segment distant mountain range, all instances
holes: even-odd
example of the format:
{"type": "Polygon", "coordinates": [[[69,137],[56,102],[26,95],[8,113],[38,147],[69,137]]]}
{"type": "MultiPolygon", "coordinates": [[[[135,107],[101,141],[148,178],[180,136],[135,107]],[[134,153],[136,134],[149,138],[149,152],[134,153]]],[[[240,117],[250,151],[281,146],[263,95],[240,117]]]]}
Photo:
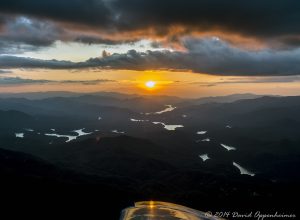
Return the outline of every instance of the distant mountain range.
{"type": "MultiPolygon", "coordinates": [[[[128,94],[113,92],[105,92],[85,93],[81,93],[61,91],[50,91],[48,92],[39,92],[17,93],[1,93],[0,98],[15,98],[38,99],[43,99],[57,97],[63,97],[67,98],[71,97],[90,96],[97,96],[114,98],[119,99],[128,99],[141,97],[148,98],[154,97],[157,99],[163,98],[176,99],[180,99],[177,97],[158,95],[153,96],[147,95],[142,96],[137,94],[128,94]]],[[[190,99],[200,105],[201,104],[209,102],[220,102],[222,103],[227,102],[231,102],[236,101],[242,99],[251,99],[261,97],[265,95],[259,95],[248,93],[243,94],[233,94],[224,96],[206,97],[195,99],[190,99]]],[[[180,98],[183,99],[185,98],[180,98]]]]}
{"type": "Polygon", "coordinates": [[[256,99],[257,98],[263,97],[265,95],[259,95],[248,93],[244,93],[246,94],[235,94],[224,96],[207,97],[201,98],[194,100],[193,99],[194,104],[202,104],[215,102],[218,103],[227,103],[234,102],[240,100],[256,99]]]}

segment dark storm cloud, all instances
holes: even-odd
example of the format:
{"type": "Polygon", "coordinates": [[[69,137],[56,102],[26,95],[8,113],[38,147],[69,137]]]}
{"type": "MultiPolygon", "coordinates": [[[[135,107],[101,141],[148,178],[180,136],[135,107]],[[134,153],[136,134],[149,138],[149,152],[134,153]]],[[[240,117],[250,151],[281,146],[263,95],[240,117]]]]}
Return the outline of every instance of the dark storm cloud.
{"type": "Polygon", "coordinates": [[[75,63],[74,63],[70,61],[47,60],[36,59],[32,58],[28,58],[12,56],[1,55],[0,58],[0,67],[3,68],[35,68],[64,69],[70,69],[75,67],[75,63]]]}
{"type": "Polygon", "coordinates": [[[134,50],[129,51],[125,54],[114,54],[111,56],[104,58],[97,58],[88,60],[87,63],[93,66],[97,66],[121,69],[142,70],[152,69],[161,70],[165,69],[170,70],[189,70],[198,73],[206,73],[218,75],[292,75],[296,75],[300,74],[300,49],[296,49],[280,51],[276,51],[269,49],[258,51],[249,51],[234,47],[220,40],[210,39],[194,40],[196,39],[189,39],[184,42],[187,52],[169,51],[148,51],[144,53],[139,53],[134,50]]]}
{"type": "Polygon", "coordinates": [[[117,40],[113,40],[111,39],[94,36],[88,35],[83,35],[79,36],[74,36],[72,39],[72,41],[86,44],[98,44],[113,45],[129,43],[132,43],[139,40],[140,39],[133,38],[129,40],[121,40],[123,39],[117,40]]]}
{"type": "Polygon", "coordinates": [[[47,80],[39,79],[41,80],[32,79],[28,79],[17,77],[0,77],[0,85],[11,85],[30,84],[48,84],[52,83],[53,84],[75,84],[92,85],[96,85],[101,83],[114,82],[116,81],[104,79],[88,80],[47,80]]]}
{"type": "Polygon", "coordinates": [[[4,19],[0,31],[0,54],[17,54],[22,53],[28,51],[33,51],[41,49],[41,47],[48,47],[54,44],[58,40],[66,42],[76,42],[88,44],[99,44],[112,45],[132,42],[132,40],[125,41],[116,39],[116,40],[107,39],[100,36],[92,35],[79,32],[76,32],[64,29],[59,25],[50,21],[46,20],[40,20],[30,17],[19,16],[15,17],[10,17],[10,19],[4,19]]]}
{"type": "Polygon", "coordinates": [[[101,79],[97,79],[95,80],[71,80],[55,81],[51,81],[53,82],[67,84],[75,84],[92,85],[96,85],[101,83],[116,82],[115,80],[101,79]]]}
{"type": "Polygon", "coordinates": [[[25,44],[12,42],[12,41],[1,40],[1,36],[0,38],[0,55],[3,54],[19,54],[23,53],[27,51],[36,51],[40,48],[38,46],[25,44]]]}
{"type": "Polygon", "coordinates": [[[110,23],[111,16],[111,12],[105,5],[102,0],[45,0],[41,1],[31,0],[0,0],[0,11],[9,14],[18,14],[31,15],[40,17],[45,18],[50,18],[59,21],[65,21],[73,23],[77,23],[93,25],[106,25],[110,23]]]}
{"type": "Polygon", "coordinates": [[[188,70],[197,73],[205,73],[219,75],[254,76],[269,76],[300,75],[300,49],[296,49],[276,51],[269,49],[257,51],[249,51],[234,47],[222,41],[214,39],[187,39],[183,42],[187,52],[171,51],[155,51],[139,52],[131,50],[124,54],[117,54],[117,53],[99,58],[92,58],[84,62],[80,62],[76,63],[68,61],[46,60],[9,56],[0,56],[0,68],[8,69],[9,68],[39,68],[62,69],[75,69],[90,68],[113,69],[140,70],[172,70],[179,71],[188,70]]]}
{"type": "Polygon", "coordinates": [[[66,32],[60,27],[49,21],[42,21],[35,19],[22,16],[10,16],[10,18],[3,21],[0,31],[0,54],[20,54],[29,51],[36,51],[43,47],[47,47],[51,45],[58,40],[66,40],[68,36],[66,32]]]}
{"type": "Polygon", "coordinates": [[[0,85],[7,85],[24,84],[32,84],[34,83],[39,84],[48,83],[51,81],[45,80],[37,80],[29,79],[25,79],[18,77],[0,77],[0,85]]]}
{"type": "Polygon", "coordinates": [[[45,21],[39,21],[35,19],[30,19],[26,17],[17,17],[7,20],[4,24],[1,32],[0,33],[0,40],[3,42],[15,44],[22,44],[36,46],[49,46],[62,37],[64,33],[62,29],[54,25],[53,23],[45,21]]]}
{"type": "Polygon", "coordinates": [[[192,0],[188,1],[176,0],[125,0],[116,0],[112,4],[119,15],[119,21],[123,28],[132,28],[156,25],[170,25],[179,24],[196,26],[203,30],[217,27],[223,29],[251,35],[264,36],[272,36],[284,34],[298,34],[300,31],[299,21],[300,17],[300,2],[293,0],[276,1],[270,0],[249,0],[245,1],[229,0],[204,0],[198,1],[192,0]]]}
{"type": "MultiPolygon", "coordinates": [[[[229,0],[154,0],[63,0],[45,0],[41,1],[31,0],[0,0],[0,12],[10,14],[21,14],[51,19],[57,21],[67,22],[75,25],[78,24],[91,27],[91,29],[99,29],[110,32],[134,31],[143,29],[152,28],[157,35],[168,35],[174,25],[182,25],[187,33],[196,30],[202,32],[216,29],[264,39],[273,38],[288,35],[296,35],[300,34],[300,2],[296,0],[250,0],[245,1],[229,0]]],[[[169,39],[177,39],[176,34],[169,39]]]]}

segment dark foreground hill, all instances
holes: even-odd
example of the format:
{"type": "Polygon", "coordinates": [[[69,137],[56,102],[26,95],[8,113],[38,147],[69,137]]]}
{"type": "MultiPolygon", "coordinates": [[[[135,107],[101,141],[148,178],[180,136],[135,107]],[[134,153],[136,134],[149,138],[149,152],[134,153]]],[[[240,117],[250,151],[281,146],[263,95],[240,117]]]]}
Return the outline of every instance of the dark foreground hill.
{"type": "MultiPolygon", "coordinates": [[[[140,181],[135,181],[128,178],[121,178],[115,175],[110,176],[88,175],[59,168],[35,157],[22,153],[4,150],[0,150],[0,162],[1,188],[6,189],[2,198],[6,198],[5,196],[16,199],[14,205],[24,202],[25,196],[30,197],[23,206],[33,204],[39,207],[42,203],[47,206],[54,201],[51,207],[52,213],[57,211],[64,207],[62,211],[65,214],[70,211],[69,216],[73,216],[77,213],[84,214],[89,217],[92,214],[99,218],[112,219],[117,219],[119,215],[119,211],[123,208],[131,205],[133,201],[148,199],[158,199],[188,205],[194,208],[205,210],[213,210],[226,209],[227,211],[248,210],[256,209],[263,210],[268,210],[276,208],[283,210],[295,210],[295,203],[292,202],[294,197],[297,197],[298,185],[290,185],[271,184],[265,180],[253,179],[249,177],[239,178],[236,176],[216,175],[196,169],[190,170],[185,169],[165,170],[166,174],[163,178],[155,181],[146,180],[140,181]]],[[[148,168],[144,168],[145,172],[149,171],[156,172],[161,168],[148,168]]],[[[41,210],[49,210],[49,207],[42,206],[41,210]]]]}

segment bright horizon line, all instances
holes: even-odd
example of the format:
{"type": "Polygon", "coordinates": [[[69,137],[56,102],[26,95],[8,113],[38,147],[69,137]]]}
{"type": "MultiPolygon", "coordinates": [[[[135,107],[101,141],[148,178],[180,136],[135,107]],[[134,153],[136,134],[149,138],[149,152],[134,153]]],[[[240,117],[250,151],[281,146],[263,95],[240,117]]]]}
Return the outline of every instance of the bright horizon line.
{"type": "Polygon", "coordinates": [[[222,95],[212,95],[189,98],[185,96],[177,96],[165,94],[144,94],[130,93],[111,91],[101,91],[101,90],[94,92],[81,92],[69,91],[58,90],[54,91],[46,91],[26,92],[8,92],[6,93],[0,92],[0,95],[14,95],[31,94],[35,94],[60,93],[67,93],[79,95],[91,95],[99,93],[111,93],[123,95],[134,96],[141,96],[160,97],[172,97],[186,99],[192,99],[205,98],[224,97],[236,95],[246,95],[263,96],[282,97],[287,97],[300,96],[300,94],[298,95],[286,95],[274,94],[270,94],[248,93],[233,93],[222,95]]]}

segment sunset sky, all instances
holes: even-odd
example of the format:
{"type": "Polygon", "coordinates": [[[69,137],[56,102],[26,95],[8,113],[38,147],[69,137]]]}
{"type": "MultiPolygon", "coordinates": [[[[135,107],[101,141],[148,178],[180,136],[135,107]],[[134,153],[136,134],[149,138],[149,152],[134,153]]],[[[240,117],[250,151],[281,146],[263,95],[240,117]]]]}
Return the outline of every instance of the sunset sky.
{"type": "Polygon", "coordinates": [[[66,91],[81,92],[112,91],[126,93],[165,95],[173,95],[185,97],[197,97],[238,93],[277,94],[282,95],[300,95],[300,2],[295,0],[253,0],[249,1],[223,0],[45,0],[41,1],[31,0],[0,0],[0,93],[50,91],[66,91]],[[147,88],[146,83],[150,81],[154,82],[153,88],[147,88]]]}

